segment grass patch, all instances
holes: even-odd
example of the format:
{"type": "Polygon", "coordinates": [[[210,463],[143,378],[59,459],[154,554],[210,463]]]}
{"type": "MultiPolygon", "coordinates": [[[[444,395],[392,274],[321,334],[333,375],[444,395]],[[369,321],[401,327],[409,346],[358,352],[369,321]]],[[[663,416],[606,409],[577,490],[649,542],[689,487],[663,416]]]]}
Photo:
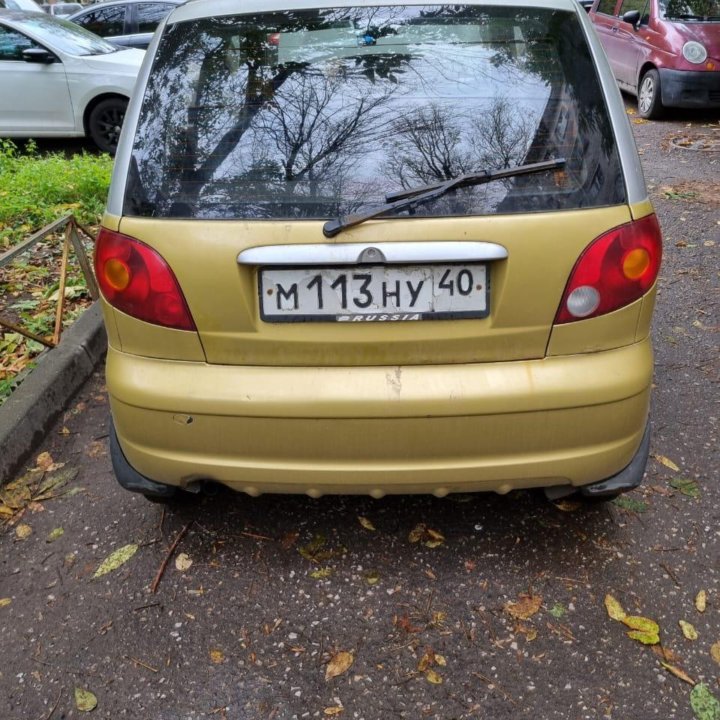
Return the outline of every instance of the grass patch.
{"type": "MultiPolygon", "coordinates": [[[[61,153],[40,154],[31,140],[21,152],[10,140],[0,140],[0,254],[12,247],[49,223],[71,213],[84,225],[93,226],[99,222],[105,205],[112,167],[112,159],[106,155],[79,154],[69,158],[61,153]]],[[[36,335],[47,337],[52,335],[59,292],[59,275],[63,236],[62,231],[44,239],[0,269],[0,316],[36,335]]],[[[45,349],[42,345],[19,334],[0,327],[0,405],[4,402],[32,368],[38,355],[45,349]]],[[[63,327],[68,327],[90,303],[85,281],[75,255],[71,250],[68,263],[63,327]]],[[[85,242],[86,251],[91,254],[92,242],[85,242]]]]}
{"type": "Polygon", "coordinates": [[[8,249],[45,225],[69,213],[73,213],[80,223],[93,225],[98,222],[103,212],[109,187],[113,160],[107,155],[78,154],[68,158],[61,153],[39,154],[34,143],[29,140],[22,153],[11,140],[0,140],[0,252],[8,249]]]}

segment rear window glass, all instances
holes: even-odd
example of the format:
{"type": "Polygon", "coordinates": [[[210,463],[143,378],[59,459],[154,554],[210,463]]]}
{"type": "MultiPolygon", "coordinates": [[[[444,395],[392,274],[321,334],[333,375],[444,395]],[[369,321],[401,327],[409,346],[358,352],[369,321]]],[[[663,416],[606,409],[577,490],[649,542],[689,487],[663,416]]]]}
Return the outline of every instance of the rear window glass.
{"type": "Polygon", "coordinates": [[[369,210],[385,201],[386,193],[436,183],[467,173],[565,157],[564,168],[461,189],[412,210],[417,217],[524,212],[601,206],[624,202],[624,190],[615,142],[592,60],[576,14],[545,9],[450,5],[442,6],[399,6],[306,10],[207,18],[168,26],[161,39],[141,107],[125,192],[125,214],[154,217],[278,219],[326,218],[369,210]]]}

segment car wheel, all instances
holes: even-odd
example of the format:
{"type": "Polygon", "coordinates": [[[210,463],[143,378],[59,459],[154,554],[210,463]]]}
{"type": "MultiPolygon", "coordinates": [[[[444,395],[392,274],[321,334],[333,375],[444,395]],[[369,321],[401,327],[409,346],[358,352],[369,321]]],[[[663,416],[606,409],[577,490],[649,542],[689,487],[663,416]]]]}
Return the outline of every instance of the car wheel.
{"type": "Polygon", "coordinates": [[[100,150],[114,155],[117,148],[119,137],[127,106],[127,100],[122,98],[109,98],[98,103],[91,111],[88,122],[88,128],[90,137],[100,150]]]}
{"type": "Polygon", "coordinates": [[[657,70],[653,69],[647,71],[641,80],[638,92],[638,110],[641,117],[649,119],[654,119],[658,118],[663,114],[664,108],[661,101],[661,96],[660,77],[657,70]]]}

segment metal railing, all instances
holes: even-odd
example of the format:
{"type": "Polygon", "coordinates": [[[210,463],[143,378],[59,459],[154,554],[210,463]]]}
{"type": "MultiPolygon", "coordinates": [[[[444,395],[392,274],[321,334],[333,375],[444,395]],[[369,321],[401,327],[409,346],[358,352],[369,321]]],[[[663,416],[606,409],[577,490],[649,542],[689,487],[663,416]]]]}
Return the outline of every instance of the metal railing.
{"type": "Polygon", "coordinates": [[[62,318],[65,305],[65,294],[68,260],[71,247],[73,248],[85,279],[90,297],[94,300],[98,299],[99,293],[95,277],[84,247],[78,233],[78,229],[94,242],[95,236],[78,222],[72,214],[63,217],[46,226],[22,242],[0,255],[0,268],[5,267],[17,257],[30,250],[39,242],[49,236],[64,230],[64,234],[57,308],[56,309],[54,331],[51,338],[40,336],[0,316],[0,326],[20,334],[49,348],[57,346],[62,332],[62,318]]]}

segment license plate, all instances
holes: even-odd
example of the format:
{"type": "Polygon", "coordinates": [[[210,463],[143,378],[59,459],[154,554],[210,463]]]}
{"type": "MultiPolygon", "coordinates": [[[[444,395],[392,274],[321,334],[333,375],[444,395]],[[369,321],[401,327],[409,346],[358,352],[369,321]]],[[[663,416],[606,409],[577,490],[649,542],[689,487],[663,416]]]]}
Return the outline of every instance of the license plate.
{"type": "Polygon", "coordinates": [[[400,266],[390,265],[367,266],[268,268],[260,270],[259,283],[261,318],[268,322],[382,322],[482,318],[488,315],[488,267],[481,262],[449,265],[400,266]]]}

